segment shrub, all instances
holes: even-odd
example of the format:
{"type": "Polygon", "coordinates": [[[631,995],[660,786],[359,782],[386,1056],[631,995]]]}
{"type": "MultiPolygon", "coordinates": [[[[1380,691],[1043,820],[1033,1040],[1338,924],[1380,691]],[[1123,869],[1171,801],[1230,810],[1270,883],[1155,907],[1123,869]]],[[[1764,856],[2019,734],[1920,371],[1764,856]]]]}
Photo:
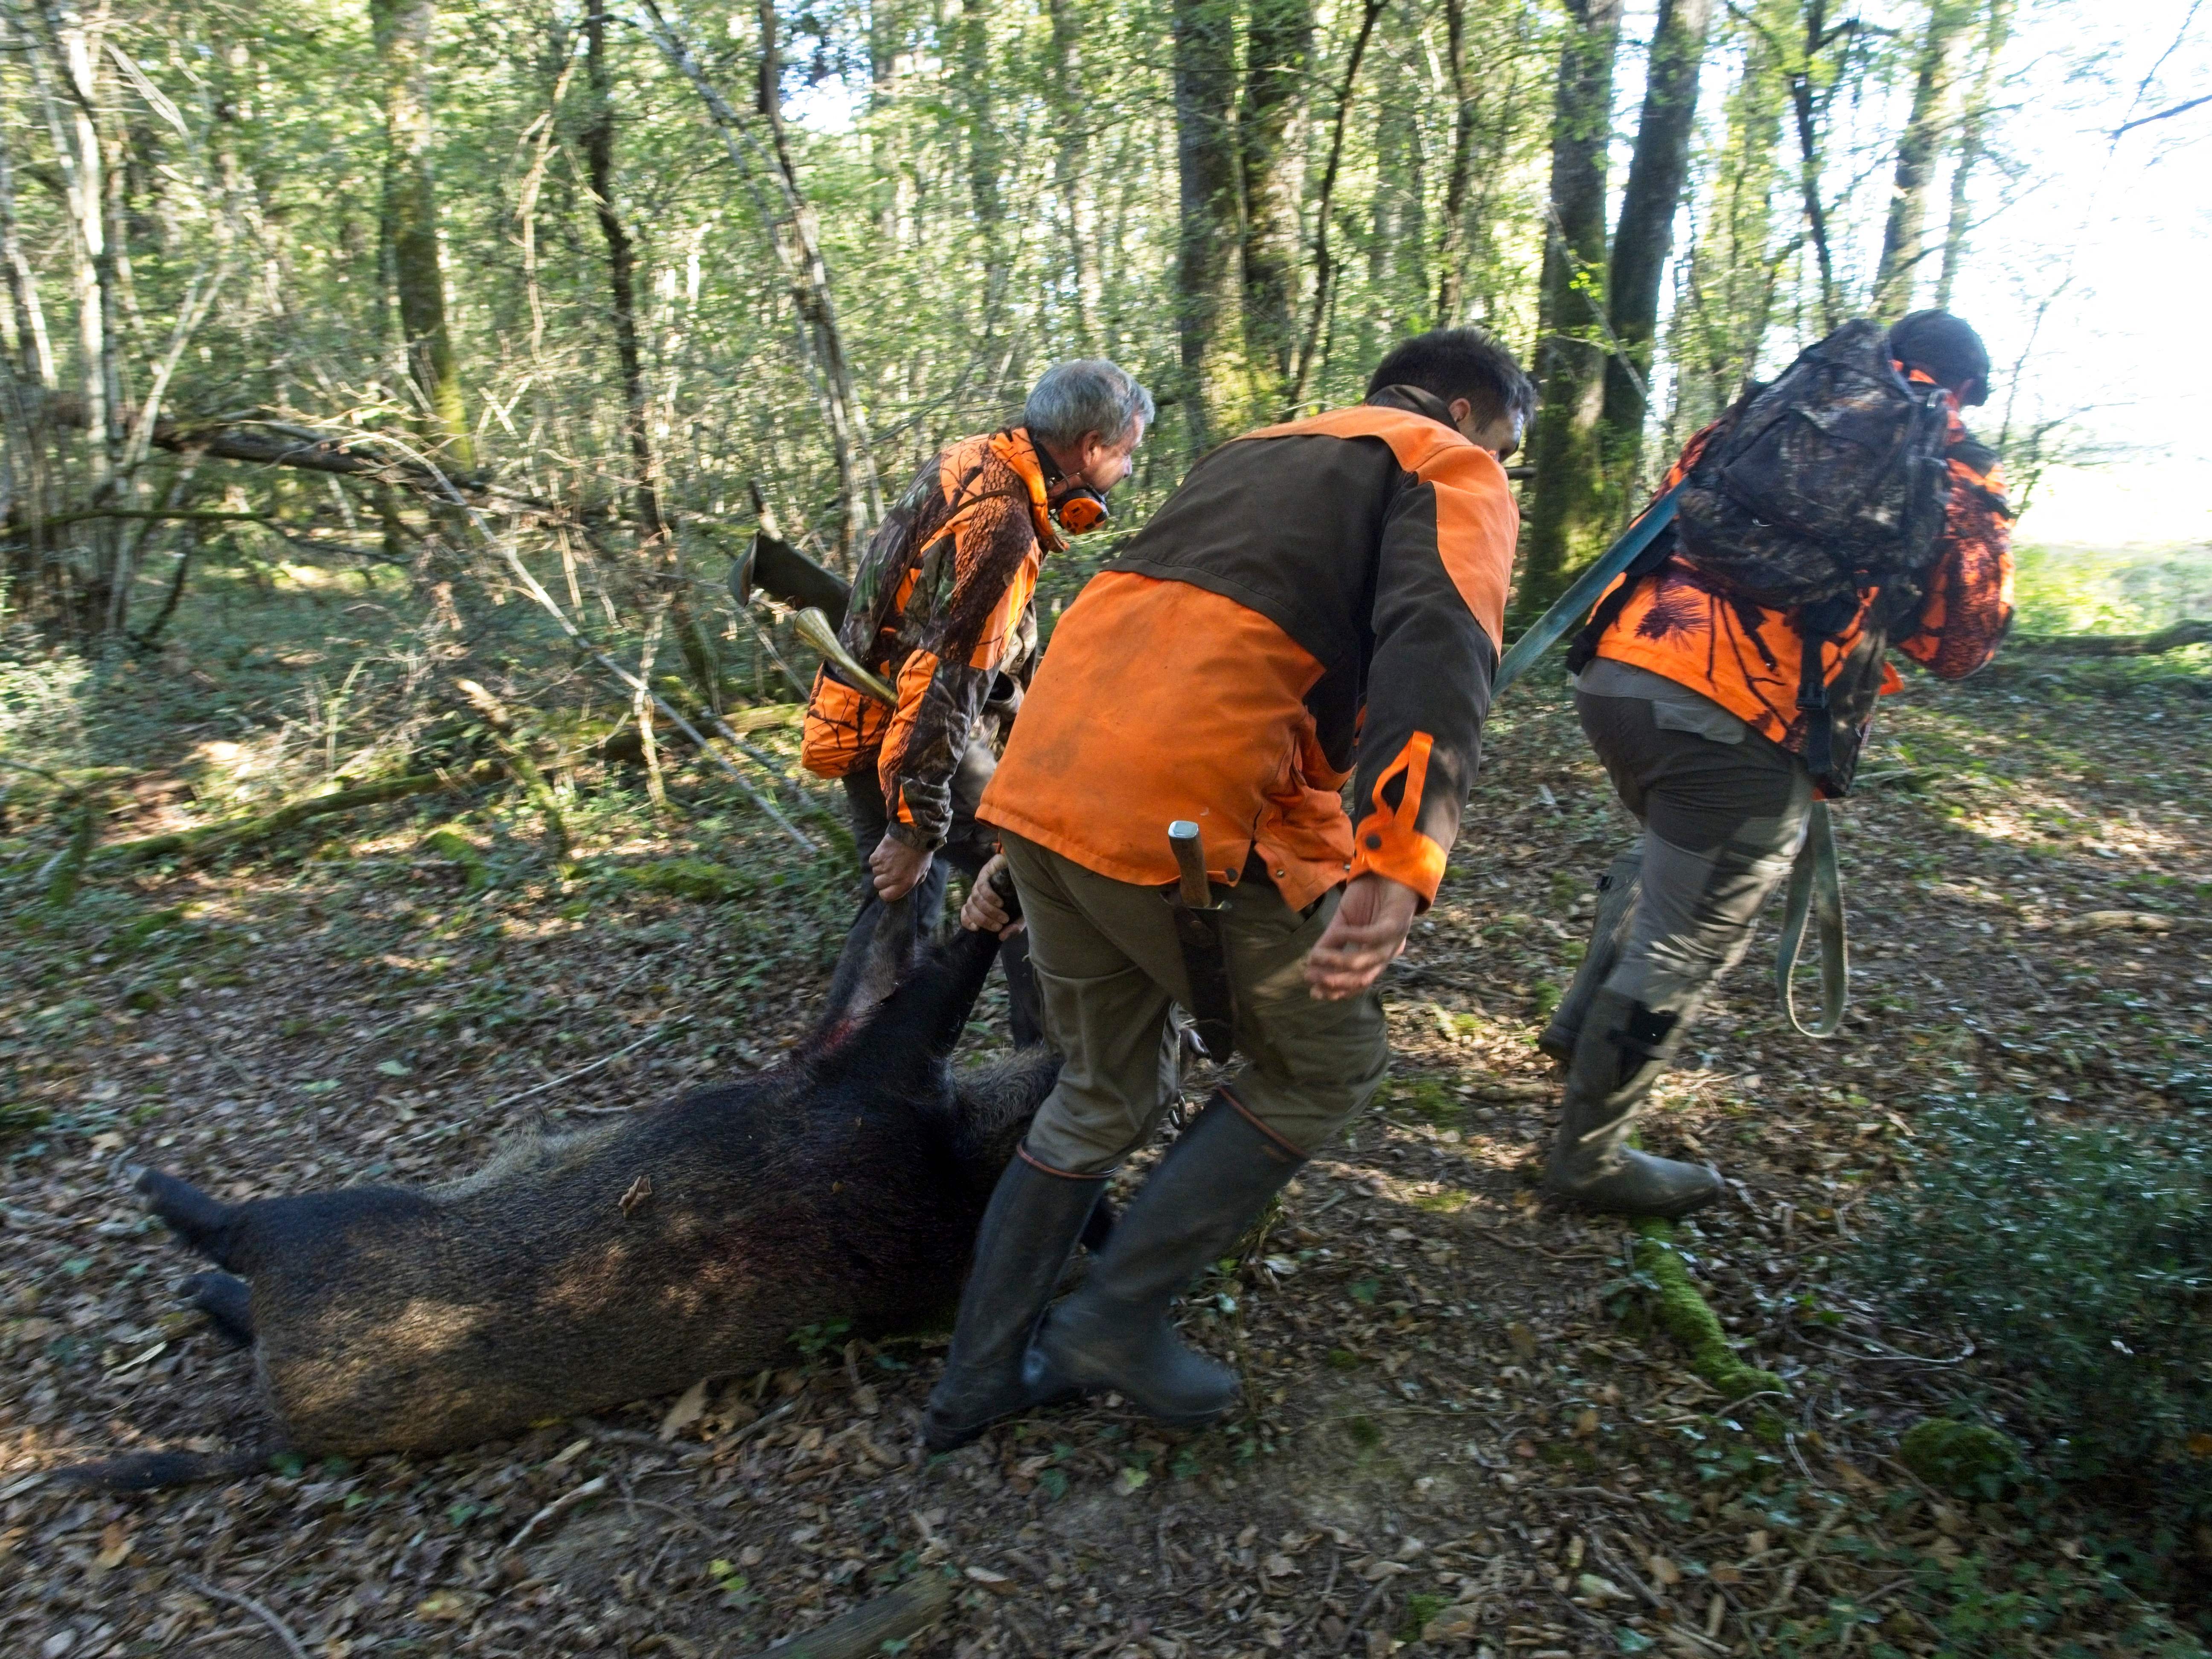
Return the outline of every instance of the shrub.
{"type": "Polygon", "coordinates": [[[2126,1479],[2131,1506],[2169,1528],[2212,1518],[2212,1176],[2211,1113],[2188,1111],[2166,1125],[2134,1133],[2054,1122],[2017,1102],[1944,1107],[1926,1115],[1911,1182],[1875,1201],[1879,1224],[1860,1265],[1869,1284],[1893,1306],[1968,1333],[2008,1370],[2028,1403],[2028,1421],[2016,1424],[2040,1443],[2045,1473],[2061,1480],[2126,1479]]]}

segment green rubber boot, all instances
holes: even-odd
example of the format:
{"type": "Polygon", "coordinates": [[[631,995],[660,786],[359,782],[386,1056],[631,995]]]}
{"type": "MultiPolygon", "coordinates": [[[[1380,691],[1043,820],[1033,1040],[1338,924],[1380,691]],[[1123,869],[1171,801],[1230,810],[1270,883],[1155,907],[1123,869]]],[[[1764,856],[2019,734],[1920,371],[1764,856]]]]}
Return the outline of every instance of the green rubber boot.
{"type": "Polygon", "coordinates": [[[1109,1242],[1082,1285],[1051,1312],[1032,1347],[1026,1375],[1029,1389],[1036,1397],[1117,1390],[1146,1416],[1174,1426],[1195,1428],[1217,1421],[1238,1403],[1242,1384],[1237,1372],[1186,1346],[1167,1317],[1170,1303],[1200,1270],[1231,1252],[1253,1218],[1306,1160],[1262,1128],[1219,1092],[1176,1143],[1118,1221],[1109,1242]]]}
{"type": "Polygon", "coordinates": [[[1538,1040],[1539,1048],[1565,1071],[1571,1065],[1579,1036],[1596,994],[1612,974],[1626,943],[1640,889],[1643,853],[1640,841],[1617,857],[1598,882],[1599,896],[1589,946],[1568,988],[1538,1040]]]}
{"type": "Polygon", "coordinates": [[[1034,1331],[1107,1184],[1107,1176],[1073,1176],[1052,1171],[1018,1153],[1001,1176],[981,1224],[972,1267],[964,1288],[945,1369],[927,1401],[923,1425],[924,1444],[934,1454],[950,1451],[974,1441],[996,1419],[1041,1402],[1023,1379],[1025,1358],[1034,1331]]]}
{"type": "Polygon", "coordinates": [[[1546,1190],[1595,1210],[1632,1217],[1679,1218],[1714,1202],[1725,1191],[1720,1176],[1710,1167],[1658,1158],[1626,1145],[1634,1121],[1679,1041],[1679,1016],[1655,1012],[1615,992],[1601,989],[1593,998],[1576,1046],[1565,1085],[1562,1119],[1546,1171],[1546,1190]]]}

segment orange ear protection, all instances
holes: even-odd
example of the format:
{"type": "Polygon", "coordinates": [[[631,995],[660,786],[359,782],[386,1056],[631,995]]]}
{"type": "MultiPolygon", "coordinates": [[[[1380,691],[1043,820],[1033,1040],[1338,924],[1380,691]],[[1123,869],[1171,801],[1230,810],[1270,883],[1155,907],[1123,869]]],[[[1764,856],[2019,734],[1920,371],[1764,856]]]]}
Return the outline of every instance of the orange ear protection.
{"type": "Polygon", "coordinates": [[[1081,535],[1099,528],[1110,520],[1110,510],[1103,494],[1087,485],[1079,485],[1052,507],[1052,516],[1061,527],[1072,535],[1081,535]]]}

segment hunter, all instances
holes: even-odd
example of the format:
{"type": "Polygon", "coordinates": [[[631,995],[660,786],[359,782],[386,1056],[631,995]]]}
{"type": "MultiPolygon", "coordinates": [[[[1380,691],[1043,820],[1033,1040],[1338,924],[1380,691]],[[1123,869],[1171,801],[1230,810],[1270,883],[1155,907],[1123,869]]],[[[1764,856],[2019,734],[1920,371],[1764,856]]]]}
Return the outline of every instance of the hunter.
{"type": "MultiPolygon", "coordinates": [[[[1480,330],[1433,331],[1401,344],[1375,370],[1364,404],[1249,434],[1213,450],[1064,614],[978,816],[1000,832],[1062,1071],[987,1209],[945,1373],[930,1398],[924,1437],[936,1451],[966,1443],[999,1417],[1074,1394],[1118,1390],[1147,1416],[1182,1426],[1213,1422],[1238,1398],[1237,1374],[1183,1345],[1167,1318],[1170,1301],[1200,1270],[1227,1252],[1268,1199],[1369,1100],[1386,1072],[1387,1030],[1374,983],[1437,889],[1475,769],[1519,522],[1501,460],[1517,447],[1535,392],[1508,350],[1480,330]],[[1166,830],[1177,819],[1196,823],[1219,930],[1211,971],[1228,981],[1243,1062],[1177,1139],[1121,1218],[1082,1286],[1039,1324],[1072,1248],[1112,1172],[1151,1135],[1175,1087],[1161,1039],[1173,1002],[1192,1009],[1197,973],[1168,898],[1179,873],[1166,830]],[[1352,777],[1353,817],[1339,793],[1352,777]]],[[[987,880],[977,882],[962,920],[1002,931],[1009,918],[987,880]]]]}
{"type": "MultiPolygon", "coordinates": [[[[974,811],[995,766],[994,744],[1018,709],[1036,651],[1033,598],[1042,559],[1107,520],[1106,495],[1126,478],[1156,407],[1149,392],[1125,370],[1105,360],[1074,360],[1049,368],[1029,394],[1019,425],[957,441],[927,463],[887,514],[860,560],[838,638],[854,659],[896,690],[896,705],[881,701],[826,661],[817,674],[805,723],[800,763],[818,776],[843,780],[863,869],[862,902],[838,965],[838,988],[857,970],[883,906],[914,892],[919,926],[933,931],[952,866],[973,876],[994,851],[990,834],[976,825],[974,811]]],[[[1014,939],[1003,952],[1016,1042],[1039,1041],[1036,996],[1023,941],[1014,939]]]]}
{"type": "MultiPolygon", "coordinates": [[[[1889,390],[1925,424],[1932,500],[1923,514],[1932,549],[1924,565],[1816,605],[1786,609],[1753,604],[1698,559],[1695,526],[1661,545],[1655,568],[1618,584],[1600,605],[1570,658],[1583,729],[1643,834],[1601,878],[1595,937],[1539,1045],[1564,1067],[1564,1108],[1545,1176],[1549,1190],[1592,1208],[1631,1216],[1679,1217],[1716,1200],[1724,1188],[1713,1168],[1650,1155],[1626,1144],[1638,1112],[1692,1024],[1711,987],[1744,956],[1759,908],[1788,872],[1807,833],[1811,802],[1845,793],[1879,696],[1902,685],[1885,652],[1891,643],[1942,679],[1968,676],[1991,659],[2012,619],[2011,519],[1991,451],[1969,434],[1957,411],[1986,401],[1990,359],[1977,333],[1959,318],[1932,309],[1908,314],[1881,337],[1878,324],[1851,324],[1801,360],[1853,336],[1878,370],[1903,378],[1889,390]],[[1817,678],[1808,672],[1808,641],[1819,648],[1817,678]]],[[[1751,404],[1747,399],[1688,442],[1659,492],[1705,482],[1704,459],[1727,459],[1729,427],[1751,404]]],[[[1812,498],[1864,482],[1795,481],[1812,498]]]]}

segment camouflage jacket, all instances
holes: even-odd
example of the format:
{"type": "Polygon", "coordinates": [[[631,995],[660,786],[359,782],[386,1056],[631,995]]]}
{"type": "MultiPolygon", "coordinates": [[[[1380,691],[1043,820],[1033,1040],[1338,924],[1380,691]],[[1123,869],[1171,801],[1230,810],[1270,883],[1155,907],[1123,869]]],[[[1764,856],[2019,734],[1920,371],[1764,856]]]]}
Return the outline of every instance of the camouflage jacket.
{"type": "Polygon", "coordinates": [[[819,776],[841,776],[863,763],[876,765],[891,821],[889,834],[913,847],[933,849],[945,843],[951,824],[951,783],[999,674],[1021,675],[1035,652],[1034,591],[1042,557],[1064,544],[1049,516],[1044,465],[1024,429],[1016,428],[957,441],[925,465],[889,511],[862,556],[839,638],[853,656],[894,685],[897,702],[888,708],[848,684],[827,664],[817,678],[806,721],[801,762],[819,776]]]}

